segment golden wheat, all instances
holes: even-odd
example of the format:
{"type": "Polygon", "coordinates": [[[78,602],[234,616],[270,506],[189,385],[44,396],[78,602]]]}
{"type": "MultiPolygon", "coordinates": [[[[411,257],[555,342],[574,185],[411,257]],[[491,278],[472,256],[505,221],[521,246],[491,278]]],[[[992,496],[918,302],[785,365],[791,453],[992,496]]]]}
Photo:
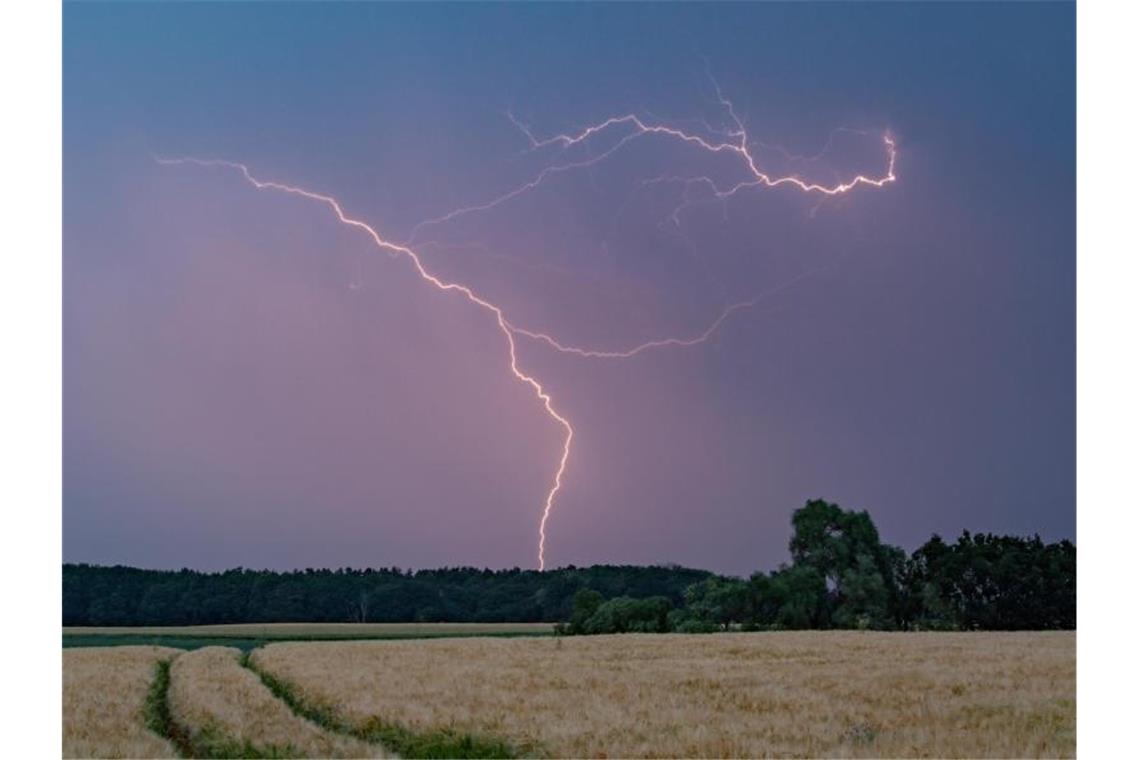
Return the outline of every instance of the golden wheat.
{"type": "Polygon", "coordinates": [[[63,650],[63,757],[123,758],[128,757],[178,757],[170,742],[148,730],[143,712],[147,694],[154,677],[156,662],[179,655],[179,650],[149,646],[126,646],[113,648],[78,648],[63,650]]]}
{"type": "Polygon", "coordinates": [[[927,757],[1073,756],[1075,752],[1075,637],[1073,633],[947,633],[791,632],[706,635],[634,635],[552,639],[483,639],[272,644],[254,653],[255,665],[295,685],[305,699],[334,709],[345,719],[359,725],[376,716],[420,731],[444,727],[505,738],[524,746],[535,742],[551,755],[591,757],[917,756],[927,757]]]}
{"type": "Polygon", "coordinates": [[[172,716],[177,724],[188,733],[191,743],[199,745],[248,745],[263,751],[285,752],[294,756],[323,757],[388,757],[381,749],[350,737],[330,733],[296,715],[272,694],[256,675],[239,664],[240,650],[220,647],[207,647],[181,655],[172,665],[168,699],[172,716]]]}

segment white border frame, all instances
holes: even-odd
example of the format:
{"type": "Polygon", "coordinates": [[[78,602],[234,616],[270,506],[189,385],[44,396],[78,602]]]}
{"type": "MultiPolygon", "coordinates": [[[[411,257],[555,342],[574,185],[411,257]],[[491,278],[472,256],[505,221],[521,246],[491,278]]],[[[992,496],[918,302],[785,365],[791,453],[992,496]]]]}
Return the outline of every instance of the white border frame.
{"type": "MultiPolygon", "coordinates": [[[[1140,464],[1138,402],[1140,378],[1137,296],[1140,248],[1135,231],[1140,178],[1136,87],[1138,14],[1134,3],[1080,0],[1078,7],[1078,427],[1079,649],[1078,707],[1080,752],[1091,757],[1116,756],[1134,744],[1137,608],[1134,590],[1140,531],[1138,485],[1132,476],[1140,464]]],[[[3,744],[12,756],[44,756],[60,750],[60,698],[59,614],[61,598],[62,200],[61,5],[48,0],[0,5],[0,92],[4,93],[3,143],[5,175],[0,185],[5,245],[0,253],[5,293],[0,301],[5,435],[0,438],[5,525],[2,551],[5,619],[0,634],[13,671],[0,696],[9,731],[3,744]]]]}

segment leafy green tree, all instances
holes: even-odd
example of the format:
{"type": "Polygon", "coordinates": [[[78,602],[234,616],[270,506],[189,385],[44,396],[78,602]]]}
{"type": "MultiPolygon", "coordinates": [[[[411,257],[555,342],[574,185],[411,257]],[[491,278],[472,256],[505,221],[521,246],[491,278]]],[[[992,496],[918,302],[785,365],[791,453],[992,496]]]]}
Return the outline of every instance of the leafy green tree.
{"type": "Polygon", "coordinates": [[[566,632],[573,635],[585,633],[585,625],[595,614],[605,600],[601,593],[592,589],[587,588],[577,591],[573,598],[573,608],[566,632]]]}
{"type": "Polygon", "coordinates": [[[688,587],[684,593],[685,605],[691,619],[709,623],[720,629],[728,629],[735,624],[748,625],[753,619],[753,597],[748,583],[742,580],[712,577],[688,587]]]}
{"type": "Polygon", "coordinates": [[[831,588],[839,585],[844,572],[856,566],[859,555],[868,555],[879,561],[882,557],[882,546],[877,529],[866,511],[858,512],[842,510],[839,506],[820,500],[811,500],[793,513],[792,521],[794,533],[789,546],[794,564],[812,566],[824,576],[831,588]]]}
{"type": "Polygon", "coordinates": [[[876,527],[867,512],[846,511],[834,504],[819,500],[811,500],[793,514],[792,521],[794,532],[789,545],[793,560],[793,567],[810,567],[824,579],[830,611],[830,624],[839,627],[865,627],[886,628],[893,627],[899,622],[901,597],[898,576],[905,564],[905,556],[900,549],[882,544],[876,527]]]}
{"type": "Polygon", "coordinates": [[[1076,627],[1076,549],[1070,541],[1044,545],[1039,537],[1025,538],[964,532],[955,544],[948,545],[935,535],[912,555],[907,582],[917,600],[914,621],[918,627],[950,627],[985,630],[1048,629],[1071,629],[1076,627]]]}
{"type": "Polygon", "coordinates": [[[775,624],[779,628],[790,629],[824,628],[829,626],[829,601],[826,580],[823,574],[815,567],[808,565],[792,565],[771,575],[771,592],[776,605],[775,624]]]}
{"type": "Polygon", "coordinates": [[[918,630],[951,630],[959,627],[958,615],[950,599],[944,596],[944,578],[939,577],[950,549],[939,536],[934,535],[928,542],[915,551],[907,561],[902,577],[901,607],[906,627],[918,630]]]}
{"type": "Polygon", "coordinates": [[[651,597],[639,599],[628,597],[619,597],[603,602],[581,627],[581,633],[592,634],[639,632],[665,632],[669,630],[669,621],[668,617],[671,607],[669,600],[663,597],[651,597]]]}
{"type": "Polygon", "coordinates": [[[856,560],[856,566],[845,571],[841,583],[842,592],[833,616],[836,625],[843,628],[878,629],[893,627],[893,622],[890,610],[890,595],[882,575],[869,555],[860,555],[856,560]]]}
{"type": "Polygon", "coordinates": [[[671,609],[667,618],[667,630],[679,633],[712,633],[721,629],[716,623],[696,617],[688,607],[671,609]]]}

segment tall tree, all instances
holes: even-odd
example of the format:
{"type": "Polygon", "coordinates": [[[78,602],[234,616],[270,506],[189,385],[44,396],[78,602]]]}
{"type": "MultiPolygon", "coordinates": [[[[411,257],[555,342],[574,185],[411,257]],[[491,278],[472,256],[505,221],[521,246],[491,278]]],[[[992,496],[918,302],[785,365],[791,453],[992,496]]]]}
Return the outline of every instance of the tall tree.
{"type": "Polygon", "coordinates": [[[874,523],[866,511],[845,511],[837,505],[821,500],[811,500],[792,514],[793,536],[789,545],[794,567],[810,567],[824,579],[828,595],[832,624],[841,627],[862,626],[880,628],[894,627],[897,623],[900,597],[897,576],[905,557],[901,550],[883,544],[874,523]]]}

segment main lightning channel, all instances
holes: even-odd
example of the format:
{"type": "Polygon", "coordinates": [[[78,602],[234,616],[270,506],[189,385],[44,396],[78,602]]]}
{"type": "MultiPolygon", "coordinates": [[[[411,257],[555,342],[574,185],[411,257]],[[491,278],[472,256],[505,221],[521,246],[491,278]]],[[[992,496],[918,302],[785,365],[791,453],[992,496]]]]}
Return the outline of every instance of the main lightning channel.
{"type": "Polygon", "coordinates": [[[563,427],[565,434],[562,450],[552,484],[546,496],[539,528],[538,562],[540,571],[545,569],[545,552],[546,526],[556,497],[561,489],[575,431],[569,420],[555,409],[551,396],[536,378],[519,368],[514,332],[500,307],[476,294],[471,288],[461,283],[445,281],[426,269],[419,255],[409,247],[386,240],[371,225],[347,215],[335,197],[314,192],[295,186],[257,179],[244,164],[230,161],[187,157],[171,158],[155,157],[156,162],[165,165],[183,165],[188,164],[205,167],[222,167],[238,171],[247,182],[259,190],[271,190],[296,195],[325,204],[333,211],[340,222],[365,232],[377,247],[394,255],[406,257],[423,280],[440,290],[460,293],[471,303],[491,313],[506,340],[509,351],[509,367],[512,374],[520,381],[530,386],[550,417],[563,427]]]}

